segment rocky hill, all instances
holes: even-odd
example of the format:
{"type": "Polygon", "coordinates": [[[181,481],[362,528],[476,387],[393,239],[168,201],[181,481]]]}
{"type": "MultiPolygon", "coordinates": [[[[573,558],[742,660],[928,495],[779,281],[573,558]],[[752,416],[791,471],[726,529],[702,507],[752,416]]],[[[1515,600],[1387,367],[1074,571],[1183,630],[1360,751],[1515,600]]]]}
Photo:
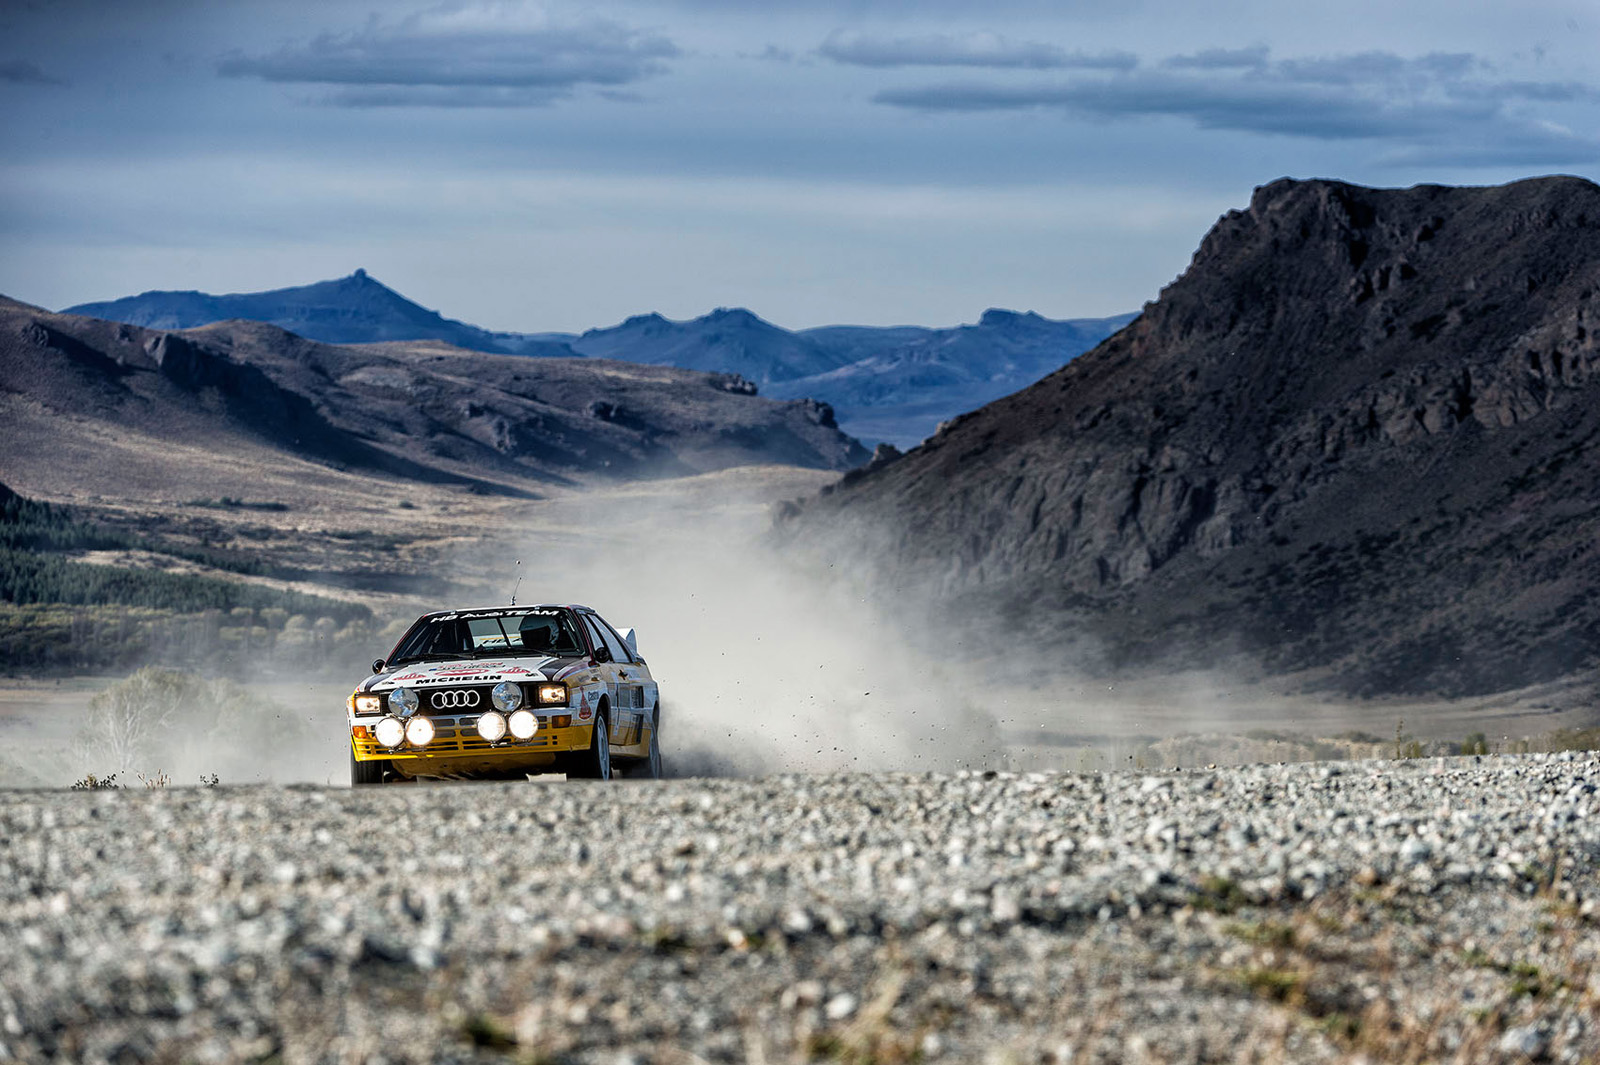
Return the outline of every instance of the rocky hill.
{"type": "Polygon", "coordinates": [[[0,298],[0,404],[7,472],[35,492],[76,481],[125,488],[147,498],[167,498],[194,468],[224,455],[237,457],[240,488],[248,487],[250,465],[293,459],[413,481],[452,482],[491,492],[521,492],[548,483],[683,474],[765,462],[840,470],[866,459],[861,445],[838,430],[828,406],[811,401],[778,402],[755,396],[753,385],[735,376],[578,358],[531,359],[471,352],[434,342],[334,346],[310,341],[268,324],[228,322],[188,331],[156,330],[46,311],[0,298]]]}
{"type": "Polygon", "coordinates": [[[1600,656],[1600,384],[1593,319],[1600,286],[1600,188],[1579,178],[1551,177],[1491,188],[1368,189],[1330,181],[1278,181],[1256,190],[1248,209],[1227,213],[1204,239],[1190,266],[1131,326],[1032,387],[962,417],[900,461],[856,475],[794,516],[794,535],[848,527],[884,544],[886,581],[931,583],[937,597],[1006,608],[1013,638],[1027,630],[1049,658],[1105,669],[1253,664],[1271,674],[1297,674],[1302,683],[1357,693],[1478,693],[1505,690],[1594,668],[1600,656]]]}

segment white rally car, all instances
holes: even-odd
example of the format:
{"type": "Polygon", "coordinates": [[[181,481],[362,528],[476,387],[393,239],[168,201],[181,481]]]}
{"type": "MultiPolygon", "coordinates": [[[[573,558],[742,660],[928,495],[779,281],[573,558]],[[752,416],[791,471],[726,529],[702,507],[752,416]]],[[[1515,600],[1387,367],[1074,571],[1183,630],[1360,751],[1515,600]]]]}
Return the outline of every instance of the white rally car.
{"type": "Polygon", "coordinates": [[[615,772],[656,779],[661,776],[659,691],[629,629],[621,635],[590,607],[569,604],[445,611],[421,616],[347,700],[353,786],[425,777],[514,778],[530,773],[564,772],[570,777],[610,779],[615,772]]]}

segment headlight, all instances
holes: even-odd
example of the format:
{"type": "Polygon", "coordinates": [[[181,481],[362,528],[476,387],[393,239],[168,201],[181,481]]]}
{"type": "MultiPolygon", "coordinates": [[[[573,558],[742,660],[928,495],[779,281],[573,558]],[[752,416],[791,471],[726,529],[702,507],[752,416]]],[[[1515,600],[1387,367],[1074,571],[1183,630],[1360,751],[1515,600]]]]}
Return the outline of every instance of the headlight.
{"type": "Polygon", "coordinates": [[[503,715],[494,711],[489,711],[479,717],[476,728],[479,735],[485,740],[491,743],[499,742],[505,735],[507,730],[507,721],[503,715]]]}
{"type": "Polygon", "coordinates": [[[507,681],[502,681],[493,688],[491,695],[493,704],[498,710],[509,713],[518,709],[523,704],[523,695],[520,685],[507,681]]]}
{"type": "Polygon", "coordinates": [[[405,726],[397,718],[391,716],[381,719],[374,727],[374,734],[379,743],[388,748],[398,747],[403,741],[406,733],[405,726]]]}
{"type": "Polygon", "coordinates": [[[354,698],[354,710],[356,714],[376,714],[382,712],[383,704],[383,697],[376,695],[369,695],[357,694],[354,698]]]}
{"type": "Polygon", "coordinates": [[[391,712],[403,719],[411,717],[417,710],[419,703],[418,697],[415,692],[405,688],[397,688],[389,693],[388,704],[391,712]]]}
{"type": "Polygon", "coordinates": [[[435,736],[435,728],[430,719],[421,716],[410,719],[405,728],[405,737],[413,746],[420,747],[426,746],[435,736]]]}
{"type": "Polygon", "coordinates": [[[537,689],[538,702],[542,705],[565,705],[568,700],[567,687],[563,684],[540,684],[537,689]]]}
{"type": "Polygon", "coordinates": [[[532,712],[526,709],[521,709],[510,715],[508,723],[511,734],[518,740],[526,740],[532,738],[538,730],[539,726],[538,720],[532,712]]]}

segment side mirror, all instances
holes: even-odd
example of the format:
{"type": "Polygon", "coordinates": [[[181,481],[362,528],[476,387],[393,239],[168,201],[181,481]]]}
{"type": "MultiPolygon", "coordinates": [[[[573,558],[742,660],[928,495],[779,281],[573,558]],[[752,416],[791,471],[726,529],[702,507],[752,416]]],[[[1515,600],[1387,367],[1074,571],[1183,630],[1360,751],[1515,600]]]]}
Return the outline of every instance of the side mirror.
{"type": "Polygon", "coordinates": [[[593,658],[598,663],[610,663],[613,659],[608,647],[602,644],[595,648],[593,658]]]}
{"type": "Polygon", "coordinates": [[[381,673],[385,667],[385,659],[376,659],[372,665],[372,673],[381,673]]]}

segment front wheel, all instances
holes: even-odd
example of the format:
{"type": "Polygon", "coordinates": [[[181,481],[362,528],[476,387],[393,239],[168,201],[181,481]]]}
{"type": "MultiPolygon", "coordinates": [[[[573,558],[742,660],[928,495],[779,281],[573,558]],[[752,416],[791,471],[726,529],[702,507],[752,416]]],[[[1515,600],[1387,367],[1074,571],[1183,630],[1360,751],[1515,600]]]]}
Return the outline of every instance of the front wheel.
{"type": "Polygon", "coordinates": [[[350,758],[351,787],[383,784],[386,770],[389,764],[387,760],[371,760],[365,761],[357,760],[352,751],[350,758]]]}
{"type": "Polygon", "coordinates": [[[596,714],[590,747],[575,757],[567,776],[583,779],[611,780],[612,776],[612,766],[609,747],[609,727],[606,709],[602,709],[596,714]]]}

